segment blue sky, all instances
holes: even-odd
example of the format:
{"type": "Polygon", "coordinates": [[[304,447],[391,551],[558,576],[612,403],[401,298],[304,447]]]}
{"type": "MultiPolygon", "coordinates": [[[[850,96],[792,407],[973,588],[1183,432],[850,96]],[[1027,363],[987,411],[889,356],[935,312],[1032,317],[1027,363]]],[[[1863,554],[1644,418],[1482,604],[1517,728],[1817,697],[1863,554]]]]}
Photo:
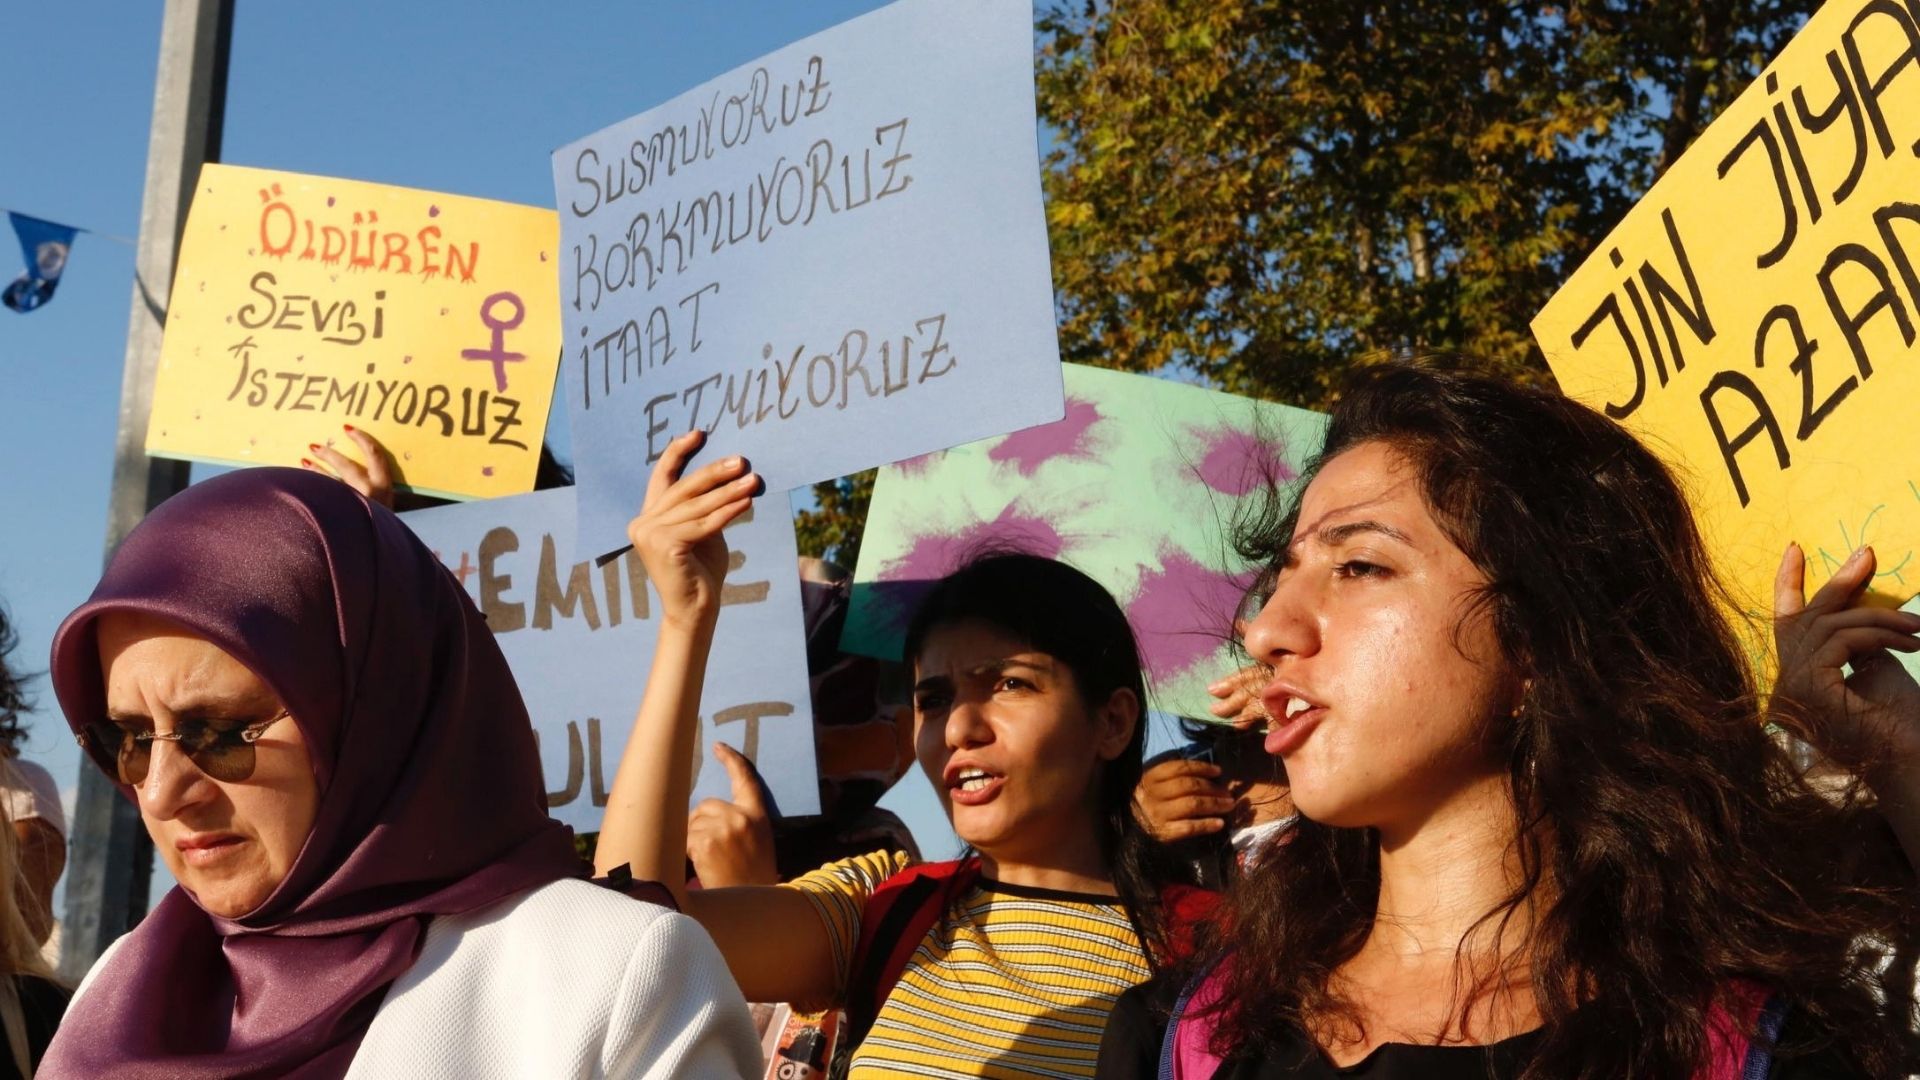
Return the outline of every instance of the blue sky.
{"type": "MultiPolygon", "coordinates": [[[[331,0],[325,4],[242,3],[234,29],[223,157],[227,161],[552,206],[550,151],[785,44],[881,5],[878,0],[811,0],[807,3],[718,0],[534,5],[493,0],[331,0]]],[[[0,312],[0,461],[15,463],[1,483],[0,590],[22,637],[14,666],[42,672],[57,622],[89,592],[100,568],[132,280],[133,250],[94,235],[79,238],[54,302],[31,315],[0,312]]],[[[160,24],[160,3],[65,0],[10,6],[0,62],[16,92],[0,115],[0,207],[129,238],[137,234],[160,24]]],[[[43,682],[26,755],[45,764],[70,793],[81,762],[43,682]]],[[[951,854],[955,845],[930,789],[916,771],[889,798],[933,858],[951,854]]],[[[11,232],[0,238],[0,282],[19,272],[11,232]]]]}

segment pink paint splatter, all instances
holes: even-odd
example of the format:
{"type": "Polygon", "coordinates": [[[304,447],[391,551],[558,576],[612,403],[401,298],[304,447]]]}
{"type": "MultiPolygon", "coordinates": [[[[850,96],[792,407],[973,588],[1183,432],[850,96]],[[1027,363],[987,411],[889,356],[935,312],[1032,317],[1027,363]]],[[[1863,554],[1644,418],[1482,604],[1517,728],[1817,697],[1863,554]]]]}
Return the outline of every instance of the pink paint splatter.
{"type": "Polygon", "coordinates": [[[430,205],[428,209],[428,217],[433,218],[439,216],[440,212],[440,208],[436,205],[430,205]]]}
{"type": "Polygon", "coordinates": [[[1145,665],[1154,680],[1166,680],[1180,675],[1219,650],[1229,639],[1233,618],[1251,581],[1251,575],[1235,575],[1202,565],[1184,551],[1165,545],[1160,550],[1162,567],[1143,574],[1138,592],[1127,609],[1140,640],[1145,665]]]}
{"type": "Polygon", "coordinates": [[[935,451],[930,453],[906,459],[896,463],[896,467],[909,476],[922,476],[930,469],[933,464],[945,456],[946,451],[935,451]]]}
{"type": "Polygon", "coordinates": [[[1233,428],[1222,428],[1196,433],[1196,438],[1205,449],[1196,470],[1201,480],[1216,491],[1237,497],[1244,496],[1258,489],[1270,479],[1279,482],[1290,482],[1296,478],[1296,472],[1285,460],[1283,446],[1262,439],[1253,433],[1233,428]]]}
{"type": "Polygon", "coordinates": [[[929,533],[918,536],[906,554],[888,563],[879,574],[879,580],[936,580],[953,571],[978,549],[1015,550],[1050,558],[1059,557],[1065,542],[1049,521],[1024,512],[1017,504],[1010,504],[994,521],[976,524],[958,533],[929,533]]]}
{"type": "Polygon", "coordinates": [[[329,208],[335,205],[335,197],[329,195],[326,200],[326,204],[329,208]]]}
{"type": "Polygon", "coordinates": [[[483,476],[490,477],[494,476],[494,467],[490,466],[483,466],[482,471],[483,476]]]}
{"type": "Polygon", "coordinates": [[[1017,552],[1058,559],[1066,543],[1052,524],[1012,503],[992,522],[977,523],[957,533],[933,532],[915,537],[906,553],[882,566],[874,587],[881,624],[894,633],[903,632],[915,608],[933,584],[977,555],[990,552],[1017,552]]]}
{"type": "Polygon", "coordinates": [[[1056,457],[1092,457],[1090,430],[1102,417],[1095,403],[1070,398],[1067,402],[1065,416],[1059,421],[1022,430],[1009,435],[987,453],[989,460],[996,462],[1012,462],[1022,476],[1032,476],[1042,463],[1056,457]]]}

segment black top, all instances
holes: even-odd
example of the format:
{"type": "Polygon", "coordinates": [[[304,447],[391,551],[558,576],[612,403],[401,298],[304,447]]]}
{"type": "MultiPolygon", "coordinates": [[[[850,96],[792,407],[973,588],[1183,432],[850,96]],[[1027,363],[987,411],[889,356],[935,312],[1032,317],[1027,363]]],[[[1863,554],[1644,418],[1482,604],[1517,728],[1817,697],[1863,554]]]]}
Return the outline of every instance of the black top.
{"type": "MultiPolygon", "coordinates": [[[[37,1068],[61,1021],[71,995],[69,990],[50,981],[31,976],[15,976],[23,1010],[30,1060],[37,1068]]],[[[0,1029],[0,1080],[23,1080],[14,1065],[12,1051],[7,1042],[4,1031],[0,1029]]]]}
{"type": "MultiPolygon", "coordinates": [[[[1520,1075],[1539,1041],[1539,1032],[1530,1032],[1485,1046],[1420,1046],[1392,1043],[1381,1045],[1360,1062],[1342,1068],[1329,1063],[1307,1036],[1296,1029],[1286,1032],[1282,1051],[1262,1060],[1238,1059],[1224,1063],[1212,1080],[1337,1080],[1341,1078],[1389,1080],[1510,1080],[1520,1075]]],[[[1096,1075],[1104,1080],[1157,1080],[1164,1025],[1163,1012],[1154,1009],[1154,994],[1161,989],[1150,982],[1124,992],[1115,1004],[1103,1039],[1096,1075]]],[[[1836,1050],[1774,1064],[1770,1080],[1848,1080],[1865,1075],[1850,1068],[1836,1050]]],[[[1793,1039],[1791,1014],[1783,1042],[1793,1039]]]]}

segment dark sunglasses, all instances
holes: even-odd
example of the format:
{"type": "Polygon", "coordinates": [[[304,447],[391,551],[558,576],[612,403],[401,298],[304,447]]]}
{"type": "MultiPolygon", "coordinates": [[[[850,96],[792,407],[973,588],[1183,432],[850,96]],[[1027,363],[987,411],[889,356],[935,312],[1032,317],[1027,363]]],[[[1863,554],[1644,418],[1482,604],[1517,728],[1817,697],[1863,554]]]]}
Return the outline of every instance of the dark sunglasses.
{"type": "Polygon", "coordinates": [[[190,719],[180,721],[171,733],[133,729],[108,720],[94,721],[77,738],[79,744],[105,769],[131,787],[143,783],[149,771],[154,741],[174,742],[199,770],[216,781],[241,782],[252,776],[256,761],[255,745],[269,727],[291,714],[284,708],[268,718],[240,726],[225,722],[190,719]]]}

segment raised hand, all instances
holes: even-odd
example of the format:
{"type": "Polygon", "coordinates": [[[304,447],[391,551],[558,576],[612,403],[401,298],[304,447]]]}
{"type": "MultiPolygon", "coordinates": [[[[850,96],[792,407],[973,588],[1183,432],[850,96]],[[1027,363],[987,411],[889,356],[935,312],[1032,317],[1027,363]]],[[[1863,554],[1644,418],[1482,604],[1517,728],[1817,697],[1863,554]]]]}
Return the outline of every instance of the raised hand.
{"type": "Polygon", "coordinates": [[[741,457],[728,457],[686,472],[686,464],[706,439],[698,429],[672,440],[653,470],[641,512],[629,523],[628,534],[661,598],[662,625],[692,630],[709,624],[717,614],[720,589],[727,569],[728,552],[720,531],[749,508],[762,483],[741,457]]]}
{"type": "Polygon", "coordinates": [[[729,774],[732,796],[730,801],[711,798],[702,801],[689,816],[687,831],[687,854],[704,889],[748,885],[773,885],[779,882],[771,818],[758,774],[749,760],[731,747],[716,741],[712,752],[729,774]]]}
{"type": "Polygon", "coordinates": [[[380,442],[372,434],[344,425],[343,430],[359,449],[364,465],[330,446],[311,444],[309,448],[315,459],[302,459],[301,466],[309,470],[336,477],[370,500],[391,510],[395,506],[390,457],[380,442]]]}
{"type": "Polygon", "coordinates": [[[1222,769],[1210,762],[1177,758],[1161,762],[1147,769],[1135,790],[1135,813],[1151,836],[1163,842],[1171,842],[1219,832],[1226,827],[1228,817],[1233,813],[1236,801],[1219,779],[1222,769]]]}
{"type": "Polygon", "coordinates": [[[1242,730],[1267,723],[1268,716],[1258,693],[1262,685],[1271,674],[1264,665],[1253,664],[1242,668],[1208,686],[1208,692],[1218,700],[1209,707],[1211,714],[1242,730]]]}
{"type": "Polygon", "coordinates": [[[1774,696],[1805,715],[1823,752],[1848,765],[1879,773],[1920,768],[1920,683],[1888,651],[1920,652],[1920,615],[1865,605],[1861,600],[1875,570],[1875,557],[1870,547],[1859,550],[1808,600],[1804,598],[1805,555],[1796,545],[1790,545],[1783,558],[1775,587],[1775,635],[1781,669],[1774,696]]]}

